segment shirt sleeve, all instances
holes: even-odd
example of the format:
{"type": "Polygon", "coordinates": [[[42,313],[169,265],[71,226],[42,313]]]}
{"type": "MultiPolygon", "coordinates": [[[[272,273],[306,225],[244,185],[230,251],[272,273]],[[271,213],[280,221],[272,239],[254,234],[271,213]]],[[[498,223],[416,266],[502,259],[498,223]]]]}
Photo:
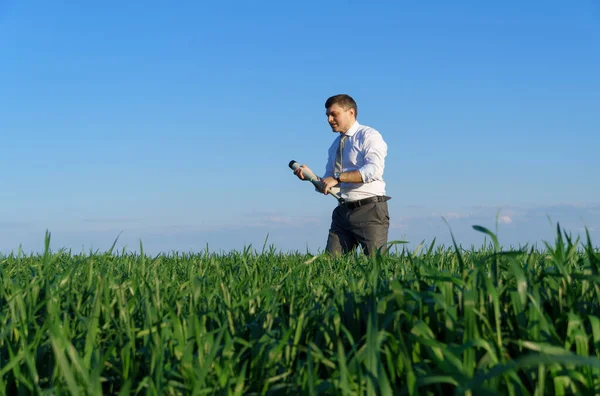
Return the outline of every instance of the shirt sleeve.
{"type": "MultiPolygon", "coordinates": [[[[325,173],[321,176],[321,180],[322,179],[329,177],[333,177],[334,172],[335,152],[334,147],[336,147],[336,145],[337,139],[330,147],[328,151],[328,158],[325,167],[325,173]]],[[[315,191],[320,192],[316,187],[315,186],[315,191]]]]}
{"type": "Polygon", "coordinates": [[[336,148],[339,143],[335,143],[339,141],[336,139],[329,148],[328,151],[328,157],[325,168],[325,172],[322,177],[323,178],[332,177],[334,173],[335,151],[335,146],[336,148]]]}
{"type": "Polygon", "coordinates": [[[387,145],[378,131],[371,131],[365,139],[363,144],[364,164],[359,170],[364,183],[369,183],[376,180],[381,180],[383,177],[384,165],[384,161],[387,154],[387,145]]]}

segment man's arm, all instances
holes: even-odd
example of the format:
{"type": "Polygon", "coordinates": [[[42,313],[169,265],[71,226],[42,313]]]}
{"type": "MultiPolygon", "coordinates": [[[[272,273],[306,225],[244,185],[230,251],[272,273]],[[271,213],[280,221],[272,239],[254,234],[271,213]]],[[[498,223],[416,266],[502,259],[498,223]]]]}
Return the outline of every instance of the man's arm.
{"type": "MultiPolygon", "coordinates": [[[[359,171],[355,171],[345,172],[340,173],[340,182],[349,183],[362,183],[362,177],[359,171]]],[[[322,179],[323,185],[323,193],[326,194],[328,193],[329,189],[339,184],[339,182],[332,176],[322,179]]]]}
{"type": "Polygon", "coordinates": [[[344,172],[340,173],[340,182],[347,183],[363,183],[363,179],[361,174],[359,170],[354,170],[356,171],[344,172]]]}
{"type": "Polygon", "coordinates": [[[335,148],[335,143],[336,142],[332,143],[328,150],[328,156],[325,168],[325,172],[320,179],[324,179],[328,177],[332,177],[334,173],[335,161],[335,155],[336,157],[335,148]]]}
{"type": "MultiPolygon", "coordinates": [[[[335,141],[331,145],[328,150],[328,157],[325,168],[325,172],[322,177],[317,176],[322,182],[326,179],[330,180],[334,176],[335,157],[336,153],[335,152],[335,148],[336,146],[335,141]]],[[[321,193],[325,192],[315,187],[315,191],[321,193]]]]}
{"type": "Polygon", "coordinates": [[[384,161],[387,154],[387,145],[379,132],[372,131],[365,140],[363,149],[364,153],[364,165],[358,170],[364,183],[369,183],[373,181],[382,179],[384,167],[384,161]]]}
{"type": "Polygon", "coordinates": [[[381,178],[383,173],[385,156],[387,155],[387,146],[382,137],[378,132],[374,132],[365,140],[363,148],[365,164],[359,169],[354,171],[340,173],[340,182],[347,183],[368,183],[381,178]]]}

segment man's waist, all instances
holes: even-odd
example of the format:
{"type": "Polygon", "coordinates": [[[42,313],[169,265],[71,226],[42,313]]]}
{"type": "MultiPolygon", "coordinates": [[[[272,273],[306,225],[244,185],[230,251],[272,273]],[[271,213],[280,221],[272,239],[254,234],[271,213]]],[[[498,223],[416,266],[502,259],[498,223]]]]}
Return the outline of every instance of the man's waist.
{"type": "Polygon", "coordinates": [[[357,200],[351,201],[347,201],[343,199],[339,199],[339,205],[345,207],[350,210],[369,204],[373,203],[382,202],[386,202],[392,198],[385,195],[378,195],[380,196],[375,196],[357,200]]]}

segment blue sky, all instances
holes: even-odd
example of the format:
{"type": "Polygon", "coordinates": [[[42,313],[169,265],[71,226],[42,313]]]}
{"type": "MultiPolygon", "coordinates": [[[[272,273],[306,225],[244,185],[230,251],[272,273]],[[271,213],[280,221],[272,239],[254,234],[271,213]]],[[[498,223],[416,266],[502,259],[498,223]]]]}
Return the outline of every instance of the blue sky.
{"type": "Polygon", "coordinates": [[[587,225],[596,241],[600,241],[600,156],[600,3],[596,1],[412,2],[370,1],[284,2],[278,1],[166,2],[22,2],[0,1],[0,203],[0,252],[41,250],[45,229],[52,231],[53,247],[106,250],[120,233],[119,245],[135,251],[141,239],[148,252],[216,250],[240,250],[249,243],[261,248],[266,236],[277,249],[316,252],[324,247],[334,201],[296,179],[287,165],[292,158],[322,173],[329,145],[334,137],[326,123],[323,104],[328,96],[344,92],[358,101],[360,122],[380,130],[389,147],[385,173],[391,216],[390,240],[451,242],[445,216],[460,244],[482,245],[483,235],[470,229],[473,223],[493,228],[500,209],[499,238],[505,245],[552,240],[556,220],[576,235],[587,225]]]}

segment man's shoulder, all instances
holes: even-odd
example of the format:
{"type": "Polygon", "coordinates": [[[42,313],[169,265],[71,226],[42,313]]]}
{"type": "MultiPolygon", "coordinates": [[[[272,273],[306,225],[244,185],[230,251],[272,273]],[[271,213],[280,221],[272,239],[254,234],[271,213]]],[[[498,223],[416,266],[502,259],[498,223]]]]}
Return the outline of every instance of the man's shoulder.
{"type": "Polygon", "coordinates": [[[376,136],[377,137],[382,137],[381,133],[375,128],[367,125],[364,125],[360,124],[357,130],[356,135],[358,138],[365,139],[367,138],[376,136]]]}

